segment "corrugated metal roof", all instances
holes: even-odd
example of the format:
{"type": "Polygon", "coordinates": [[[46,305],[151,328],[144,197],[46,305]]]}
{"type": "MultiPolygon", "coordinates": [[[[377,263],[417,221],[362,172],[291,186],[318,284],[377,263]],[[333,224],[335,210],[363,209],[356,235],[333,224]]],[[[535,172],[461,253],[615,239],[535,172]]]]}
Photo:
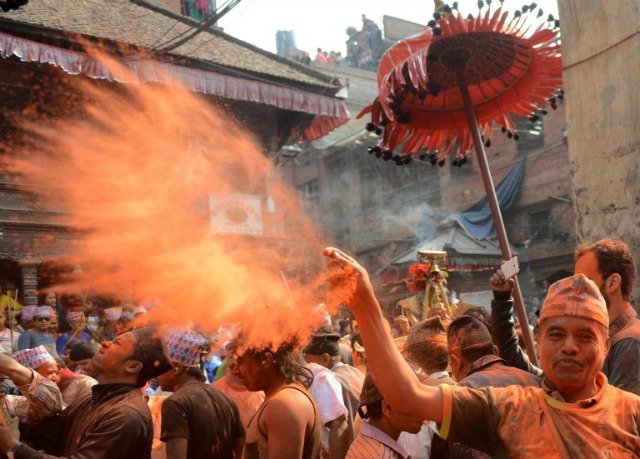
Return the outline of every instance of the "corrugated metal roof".
{"type": "Polygon", "coordinates": [[[437,230],[434,236],[420,244],[414,249],[405,253],[391,262],[395,265],[402,265],[408,263],[415,262],[417,251],[421,250],[438,250],[450,252],[449,256],[453,256],[453,252],[458,255],[483,258],[501,257],[501,251],[497,241],[483,240],[475,239],[457,225],[453,224],[437,230]]]}

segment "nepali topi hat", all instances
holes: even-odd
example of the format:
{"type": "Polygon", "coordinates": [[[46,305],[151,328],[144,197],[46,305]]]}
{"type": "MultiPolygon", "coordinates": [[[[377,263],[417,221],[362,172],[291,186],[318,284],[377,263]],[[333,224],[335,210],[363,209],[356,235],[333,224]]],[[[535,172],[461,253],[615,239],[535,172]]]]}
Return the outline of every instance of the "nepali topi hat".
{"type": "Polygon", "coordinates": [[[609,327],[609,318],[606,303],[597,285],[583,274],[577,274],[555,282],[548,288],[548,292],[540,312],[539,325],[549,318],[560,317],[574,317],[592,320],[602,325],[607,328],[609,327]]]}
{"type": "Polygon", "coordinates": [[[186,330],[172,329],[167,332],[165,336],[166,344],[170,359],[173,362],[178,363],[186,367],[199,367],[203,347],[207,346],[208,340],[193,330],[186,330]]]}
{"type": "Polygon", "coordinates": [[[17,352],[12,355],[12,358],[25,367],[32,369],[36,369],[42,365],[50,361],[56,361],[53,357],[46,349],[43,345],[40,345],[35,348],[22,350],[17,352]]]}

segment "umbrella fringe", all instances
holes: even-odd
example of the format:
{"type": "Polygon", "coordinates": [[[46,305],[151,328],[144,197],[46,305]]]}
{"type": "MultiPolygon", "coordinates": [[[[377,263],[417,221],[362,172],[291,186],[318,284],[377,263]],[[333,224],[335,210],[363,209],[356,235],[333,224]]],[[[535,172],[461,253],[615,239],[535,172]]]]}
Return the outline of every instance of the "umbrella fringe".
{"type": "MultiPolygon", "coordinates": [[[[484,141],[488,143],[493,135],[493,123],[500,126],[513,138],[517,131],[513,116],[530,117],[539,115],[557,93],[562,84],[561,46],[557,41],[558,32],[530,21],[526,10],[510,18],[508,12],[501,7],[494,10],[487,8],[472,19],[463,18],[460,12],[449,14],[421,32],[394,45],[381,59],[378,74],[380,93],[373,103],[358,114],[358,118],[370,113],[375,128],[368,125],[368,130],[379,132],[379,125],[384,122],[384,130],[378,144],[385,159],[394,159],[397,165],[409,163],[408,155],[417,155],[426,148],[440,160],[455,154],[455,165],[461,165],[474,143],[464,115],[461,115],[462,100],[459,92],[452,88],[447,78],[452,70],[438,60],[438,56],[432,50],[434,45],[451,37],[472,33],[495,33],[502,36],[509,35],[511,39],[489,36],[484,45],[485,52],[494,52],[494,65],[507,71],[482,80],[483,74],[478,75],[478,83],[469,83],[472,100],[476,106],[476,117],[484,141]],[[501,47],[515,43],[515,49],[510,53],[500,53],[501,47]],[[391,157],[391,151],[402,146],[400,155],[391,157]],[[430,78],[430,72],[437,76],[430,78]]],[[[472,71],[467,77],[472,79],[477,78],[472,71]]]]}

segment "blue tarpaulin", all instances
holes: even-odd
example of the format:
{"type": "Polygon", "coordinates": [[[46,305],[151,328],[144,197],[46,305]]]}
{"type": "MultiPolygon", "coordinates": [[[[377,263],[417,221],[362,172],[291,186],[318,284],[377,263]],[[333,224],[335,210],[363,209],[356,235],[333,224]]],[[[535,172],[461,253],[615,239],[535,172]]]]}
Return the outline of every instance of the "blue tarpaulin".
{"type": "MultiPolygon", "coordinates": [[[[496,239],[496,232],[489,205],[486,197],[484,197],[462,212],[461,213],[453,214],[444,219],[445,222],[456,222],[467,232],[473,237],[477,239],[482,240],[487,238],[492,239],[496,239]]],[[[510,208],[516,199],[524,174],[524,161],[520,161],[496,187],[495,189],[500,208],[503,211],[510,208]]]]}

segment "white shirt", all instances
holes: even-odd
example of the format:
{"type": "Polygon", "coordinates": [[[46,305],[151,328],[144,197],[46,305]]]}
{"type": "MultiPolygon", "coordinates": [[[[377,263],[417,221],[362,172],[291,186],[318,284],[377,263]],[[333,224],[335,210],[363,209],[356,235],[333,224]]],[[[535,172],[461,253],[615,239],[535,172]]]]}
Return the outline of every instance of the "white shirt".
{"type": "MultiPolygon", "coordinates": [[[[412,459],[429,459],[431,452],[431,445],[433,436],[436,431],[436,424],[431,421],[429,421],[428,425],[423,424],[419,433],[413,434],[402,431],[398,439],[398,443],[410,454],[412,459]]],[[[429,377],[433,379],[441,379],[450,375],[445,371],[441,371],[430,374],[429,377]]]]}
{"type": "MultiPolygon", "coordinates": [[[[5,328],[4,330],[0,331],[0,353],[10,355],[12,354],[11,341],[11,333],[9,329],[5,328]]],[[[18,340],[21,334],[17,331],[14,330],[13,334],[13,338],[14,348],[17,352],[18,348],[18,340]]]]}
{"type": "Polygon", "coordinates": [[[309,391],[317,404],[322,425],[322,444],[324,448],[328,450],[329,446],[329,429],[325,426],[330,422],[337,419],[341,416],[345,416],[345,421],[349,415],[342,396],[342,386],[333,373],[328,369],[320,365],[313,363],[308,363],[307,368],[312,371],[314,379],[309,391]]]}

